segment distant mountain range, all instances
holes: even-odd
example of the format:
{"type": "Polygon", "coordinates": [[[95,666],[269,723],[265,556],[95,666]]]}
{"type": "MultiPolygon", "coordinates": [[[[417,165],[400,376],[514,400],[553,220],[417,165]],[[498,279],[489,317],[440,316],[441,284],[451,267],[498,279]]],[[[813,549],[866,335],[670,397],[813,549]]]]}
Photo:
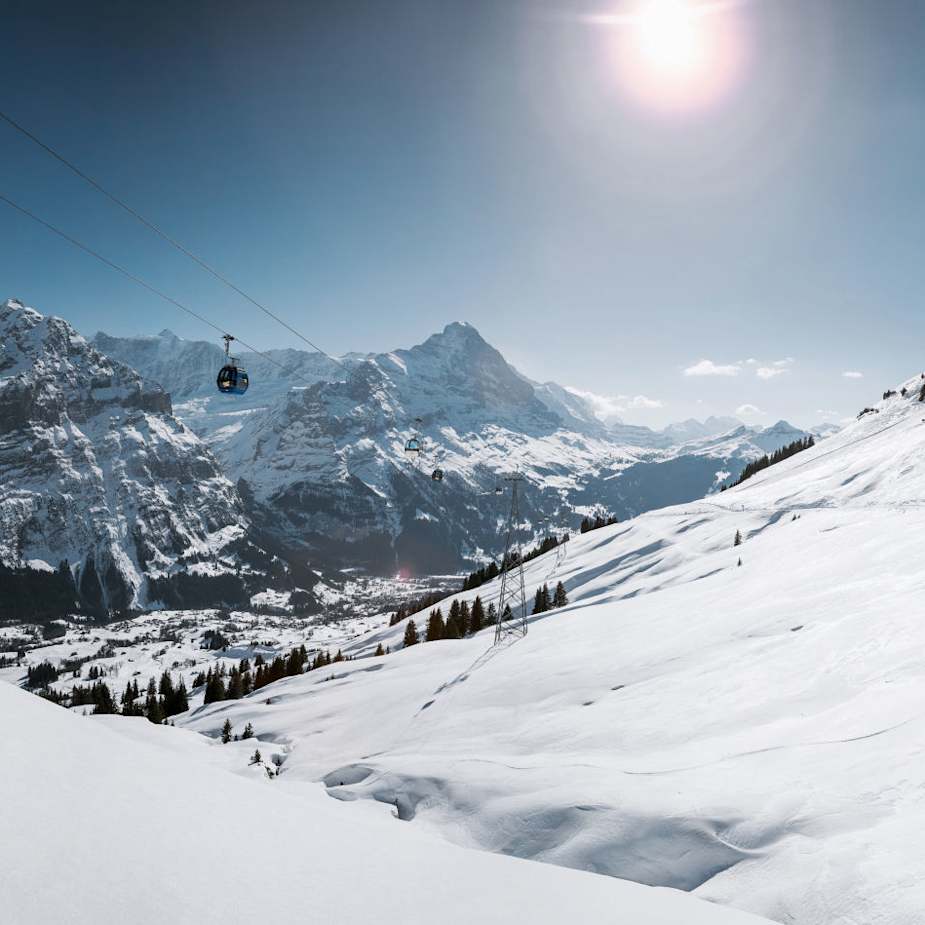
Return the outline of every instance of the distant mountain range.
{"type": "Polygon", "coordinates": [[[698,498],[736,477],[747,462],[805,434],[785,422],[757,429],[728,418],[686,422],[658,431],[597,419],[592,402],[554,383],[536,384],[519,373],[468,324],[453,323],[418,347],[381,354],[352,354],[339,360],[293,349],[240,357],[252,375],[245,397],[218,394],[214,378],[224,359],[218,344],[182,340],[166,330],[155,336],[115,338],[99,332],[90,343],[66,323],[9,300],[0,309],[0,615],[27,602],[74,600],[93,613],[168,606],[240,605],[266,587],[301,588],[308,607],[318,577],[356,566],[379,574],[452,572],[499,555],[510,490],[505,478],[517,470],[523,475],[520,538],[525,544],[548,532],[575,530],[582,517],[603,509],[624,519],[650,509],[698,498]],[[414,432],[424,440],[425,457],[415,466],[404,457],[404,443],[414,432]],[[430,478],[435,467],[446,473],[442,483],[430,478]]]}
{"type": "Polygon", "coordinates": [[[172,396],[175,415],[205,441],[237,487],[252,523],[288,551],[296,550],[318,568],[362,565],[376,571],[420,573],[452,570],[499,553],[499,527],[510,501],[494,492],[515,469],[525,477],[521,507],[525,540],[551,530],[575,529],[581,517],[601,507],[623,519],[654,508],[703,496],[739,474],[745,463],[807,434],[783,421],[768,428],[749,427],[733,418],[689,420],[660,431],[597,418],[591,401],[553,382],[535,383],[515,370],[471,325],[453,322],[418,346],[381,354],[352,353],[338,360],[297,350],[271,351],[267,356],[241,354],[253,383],[245,397],[219,395],[213,383],[223,355],[217,343],[183,340],[166,330],[155,336],[117,338],[98,332],[92,344],[158,384],[172,396]],[[426,456],[416,468],[404,458],[403,445],[417,429],[426,442],[426,456]],[[442,483],[430,479],[433,468],[446,472],[442,483]]]}

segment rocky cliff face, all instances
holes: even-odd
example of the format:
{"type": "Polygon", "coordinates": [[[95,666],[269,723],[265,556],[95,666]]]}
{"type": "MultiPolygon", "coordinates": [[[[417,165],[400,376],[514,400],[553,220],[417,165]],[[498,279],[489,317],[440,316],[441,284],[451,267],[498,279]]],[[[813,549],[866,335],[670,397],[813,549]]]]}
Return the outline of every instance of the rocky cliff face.
{"type": "Polygon", "coordinates": [[[205,444],[172,414],[170,396],[158,385],[98,351],[62,319],[42,315],[13,299],[0,307],[0,612],[22,604],[21,589],[39,574],[54,574],[86,609],[96,612],[144,607],[161,602],[175,604],[205,596],[211,599],[240,599],[249,578],[263,575],[270,560],[246,538],[247,520],[240,497],[205,444]]]}

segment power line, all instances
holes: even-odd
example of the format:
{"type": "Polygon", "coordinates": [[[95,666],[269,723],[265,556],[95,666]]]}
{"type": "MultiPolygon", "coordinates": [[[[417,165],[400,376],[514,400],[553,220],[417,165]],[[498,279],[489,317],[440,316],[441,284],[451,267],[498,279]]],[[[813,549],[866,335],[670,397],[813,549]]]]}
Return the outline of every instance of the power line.
{"type": "Polygon", "coordinates": [[[98,182],[5,113],[0,110],[0,118],[37,145],[112,202],[120,207],[145,226],[208,272],[214,277],[273,319],[316,351],[342,366],[343,362],[327,353],[281,318],[248,294],[210,265],[114,194],[110,192],[98,182]]]}
{"type": "MultiPolygon", "coordinates": [[[[121,266],[112,261],[78,240],[7,197],[0,192],[0,200],[81,250],[173,305],[224,336],[225,330],[200,314],[121,266]]],[[[268,355],[239,338],[234,337],[241,345],[282,370],[289,376],[296,376],[310,385],[316,384],[297,371],[289,369],[268,355]]]]}

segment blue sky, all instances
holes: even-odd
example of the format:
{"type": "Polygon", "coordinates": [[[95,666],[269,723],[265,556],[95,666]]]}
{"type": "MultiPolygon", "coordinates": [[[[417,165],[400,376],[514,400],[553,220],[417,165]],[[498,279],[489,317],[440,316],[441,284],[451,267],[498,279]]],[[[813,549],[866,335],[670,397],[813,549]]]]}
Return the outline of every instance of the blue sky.
{"type": "MultiPolygon", "coordinates": [[[[507,0],[299,3],[7,4],[1,65],[5,110],[333,353],[411,346],[452,320],[469,320],[524,373],[602,395],[628,420],[652,424],[752,407],[751,420],[789,419],[805,425],[853,413],[925,364],[915,322],[922,316],[925,134],[925,8],[913,0],[755,0],[716,12],[715,23],[734,26],[742,47],[741,67],[725,96],[696,110],[668,111],[635,100],[617,76],[626,30],[587,21],[586,14],[622,14],[627,4],[507,0]]],[[[27,141],[0,123],[0,190],[260,347],[300,344],[136,224],[27,141]]],[[[69,319],[84,332],[149,333],[168,327],[187,338],[211,337],[209,331],[4,207],[0,211],[0,292],[69,319]]]]}

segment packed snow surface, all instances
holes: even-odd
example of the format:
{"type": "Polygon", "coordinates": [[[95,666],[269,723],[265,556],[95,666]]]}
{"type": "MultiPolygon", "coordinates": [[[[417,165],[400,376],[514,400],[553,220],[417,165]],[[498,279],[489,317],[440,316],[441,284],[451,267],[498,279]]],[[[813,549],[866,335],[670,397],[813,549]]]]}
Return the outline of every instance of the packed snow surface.
{"type": "Polygon", "coordinates": [[[214,744],[175,729],[128,718],[83,718],[8,685],[0,685],[4,754],[0,775],[6,837],[0,840],[0,891],[3,921],[12,925],[129,921],[135,923],[311,922],[344,925],[374,923],[508,923],[513,911],[531,923],[596,922],[703,925],[760,925],[759,919],[702,902],[682,894],[458,848],[359,807],[337,806],[313,787],[285,785],[285,776],[269,779],[262,764],[247,765],[251,743],[214,744]]]}
{"type": "MultiPolygon", "coordinates": [[[[323,781],[340,801],[370,799],[391,804],[412,827],[466,845],[688,891],[695,895],[796,925],[910,925],[925,921],[925,878],[922,873],[925,778],[925,505],[925,423],[916,380],[840,433],[711,500],[656,512],[573,539],[563,562],[553,552],[527,564],[527,595],[544,582],[564,581],[570,605],[533,618],[526,638],[492,650],[490,630],[465,640],[426,643],[398,652],[405,625],[381,629],[351,643],[347,651],[369,655],[379,642],[393,646],[392,655],[341,664],[275,684],[270,706],[264,695],[194,709],[183,723],[214,736],[227,717],[238,730],[248,721],[265,740],[287,744],[286,780],[323,781]]],[[[497,582],[459,597],[496,597],[497,582]]]]}

